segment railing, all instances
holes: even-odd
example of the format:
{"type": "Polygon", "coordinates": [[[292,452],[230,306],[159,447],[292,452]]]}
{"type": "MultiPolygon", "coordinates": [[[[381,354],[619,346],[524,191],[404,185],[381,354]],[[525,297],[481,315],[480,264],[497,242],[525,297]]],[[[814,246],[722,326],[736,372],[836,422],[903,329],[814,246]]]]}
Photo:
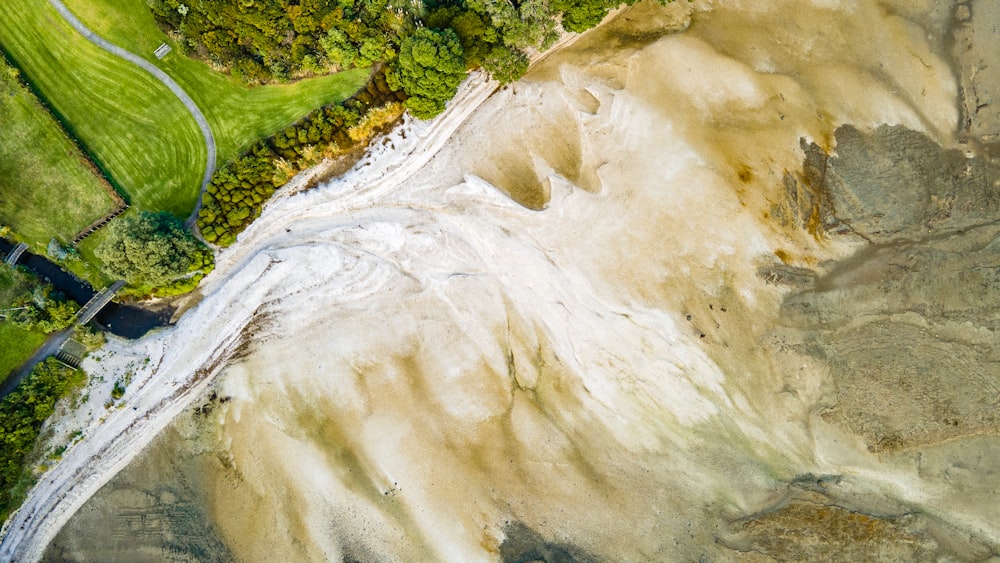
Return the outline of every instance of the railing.
{"type": "Polygon", "coordinates": [[[28,247],[27,243],[21,242],[12,250],[5,260],[6,264],[11,266],[15,265],[17,261],[23,253],[28,247]]]}
{"type": "Polygon", "coordinates": [[[95,295],[76,313],[76,325],[84,325],[94,318],[100,311],[105,306],[109,303],[116,293],[125,286],[125,282],[120,280],[95,295]]]}

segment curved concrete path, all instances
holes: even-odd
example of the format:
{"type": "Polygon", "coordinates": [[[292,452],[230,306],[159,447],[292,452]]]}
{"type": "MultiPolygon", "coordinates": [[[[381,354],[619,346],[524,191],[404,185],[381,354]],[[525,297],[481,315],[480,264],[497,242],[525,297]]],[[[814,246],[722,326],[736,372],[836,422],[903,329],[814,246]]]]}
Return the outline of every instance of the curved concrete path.
{"type": "Polygon", "coordinates": [[[194,225],[201,206],[202,197],[214,172],[216,164],[216,145],[213,133],[205,117],[195,103],[179,84],[163,71],[148,61],[102,38],[87,27],[59,0],[49,0],[50,3],[70,25],[92,43],[104,50],[118,57],[126,60],[144,69],[167,87],[177,96],[192,115],[200,128],[206,144],[207,154],[205,171],[199,195],[194,209],[185,224],[189,228],[194,225]]]}

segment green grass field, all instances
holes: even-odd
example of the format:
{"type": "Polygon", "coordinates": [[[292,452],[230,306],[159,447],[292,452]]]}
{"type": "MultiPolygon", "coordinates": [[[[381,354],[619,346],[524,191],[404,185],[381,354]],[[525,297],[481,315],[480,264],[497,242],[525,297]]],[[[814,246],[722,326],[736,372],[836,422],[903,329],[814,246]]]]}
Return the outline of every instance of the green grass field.
{"type": "Polygon", "coordinates": [[[195,101],[210,123],[217,142],[219,166],[235,157],[254,140],[269,135],[290,124],[314,109],[349,97],[364,85],[368,76],[368,70],[356,69],[334,75],[304,79],[290,84],[261,86],[248,88],[229,76],[213,71],[206,64],[183,55],[177,43],[166,36],[158,27],[144,0],[65,0],[66,5],[90,28],[112,42],[154,63],[176,80],[195,101]],[[174,49],[160,61],[152,53],[162,43],[166,43],[174,49]]]}
{"type": "Polygon", "coordinates": [[[4,119],[0,131],[0,224],[13,227],[16,237],[30,244],[33,251],[40,252],[53,237],[65,243],[94,221],[113,209],[114,203],[99,179],[85,163],[79,150],[65,135],[62,129],[35,97],[12,76],[13,70],[0,59],[0,115],[4,119]]]}
{"type": "MultiPolygon", "coordinates": [[[[10,323],[0,320],[0,380],[25,361],[46,340],[46,334],[22,329],[10,323]]],[[[0,265],[0,310],[8,308],[13,300],[30,286],[22,274],[5,265],[0,265]]]]}
{"type": "Polygon", "coordinates": [[[0,321],[0,367],[0,381],[25,361],[44,343],[47,338],[45,334],[25,330],[6,322],[0,321]]]}
{"type": "Polygon", "coordinates": [[[169,90],[144,71],[99,49],[73,30],[48,3],[34,0],[4,0],[0,5],[0,41],[8,55],[69,125],[93,155],[130,197],[130,203],[141,208],[169,210],[180,215],[189,214],[197,197],[204,168],[206,149],[193,117],[169,90]]]}

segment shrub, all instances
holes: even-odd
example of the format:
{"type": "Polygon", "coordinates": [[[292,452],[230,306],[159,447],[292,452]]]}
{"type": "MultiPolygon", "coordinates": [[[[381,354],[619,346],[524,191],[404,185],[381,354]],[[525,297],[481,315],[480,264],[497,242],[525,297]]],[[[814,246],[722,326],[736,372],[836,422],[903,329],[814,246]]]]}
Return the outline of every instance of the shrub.
{"type": "Polygon", "coordinates": [[[255,144],[245,153],[215,172],[203,199],[198,218],[198,228],[206,241],[226,247],[261,213],[264,204],[271,198],[275,191],[302,170],[317,163],[324,158],[331,158],[361,146],[380,129],[398,119],[402,112],[401,102],[407,95],[390,89],[384,73],[375,73],[367,88],[341,104],[334,104],[315,110],[294,124],[255,144]]]}
{"type": "Polygon", "coordinates": [[[0,520],[4,520],[11,511],[19,506],[32,482],[31,472],[28,466],[28,456],[33,451],[42,424],[54,411],[55,403],[72,390],[81,386],[85,379],[85,373],[67,367],[51,358],[36,366],[14,390],[0,402],[0,520]]]}
{"type": "Polygon", "coordinates": [[[201,268],[211,259],[211,252],[196,240],[193,235],[184,228],[180,220],[169,213],[145,211],[120,218],[110,224],[108,236],[95,251],[95,255],[102,260],[102,269],[110,276],[127,281],[131,286],[164,286],[201,268]]]}

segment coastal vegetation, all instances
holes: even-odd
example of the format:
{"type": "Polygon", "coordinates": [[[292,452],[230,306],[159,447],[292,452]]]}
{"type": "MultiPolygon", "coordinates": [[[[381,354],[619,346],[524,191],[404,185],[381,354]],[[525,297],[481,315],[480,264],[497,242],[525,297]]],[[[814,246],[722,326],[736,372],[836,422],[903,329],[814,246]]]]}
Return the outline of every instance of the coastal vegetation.
{"type": "Polygon", "coordinates": [[[45,339],[46,334],[68,327],[79,306],[27,270],[0,263],[0,376],[5,376],[24,362],[45,339]]]}
{"type": "Polygon", "coordinates": [[[64,365],[53,359],[49,359],[34,368],[17,387],[14,391],[0,401],[0,520],[4,520],[11,511],[20,505],[34,480],[29,459],[34,449],[43,423],[53,412],[57,401],[82,385],[85,380],[85,374],[64,365]]]}
{"type": "Polygon", "coordinates": [[[155,212],[144,211],[126,217],[109,225],[105,238],[95,251],[96,256],[101,260],[103,271],[113,279],[123,279],[135,288],[162,288],[169,290],[175,283],[184,288],[195,285],[213,267],[213,254],[190,233],[176,217],[168,212],[155,212]]]}
{"type": "Polygon", "coordinates": [[[414,89],[430,87],[427,83],[403,79],[413,71],[412,46],[419,45],[420,67],[440,70],[449,76],[456,61],[468,69],[482,68],[504,83],[518,79],[527,69],[529,50],[549,47],[559,36],[561,26],[568,31],[582,31],[596,25],[612,9],[625,2],[614,0],[527,0],[515,3],[497,0],[433,0],[425,3],[400,0],[276,0],[235,3],[225,0],[150,0],[150,7],[160,25],[181,39],[180,45],[191,54],[224,69],[249,84],[282,82],[303,76],[333,72],[347,68],[385,64],[392,83],[394,75],[417,109],[426,116],[444,109],[414,89]],[[431,50],[427,31],[439,34],[437,48],[431,50]]]}
{"type": "Polygon", "coordinates": [[[457,35],[452,29],[435,30],[421,27],[402,41],[396,71],[389,74],[390,86],[405,91],[408,96],[406,106],[417,118],[430,118],[442,112],[445,108],[445,103],[453,97],[466,72],[462,48],[457,35]]]}
{"type": "Polygon", "coordinates": [[[368,139],[388,124],[395,122],[402,113],[401,101],[406,96],[389,87],[383,73],[376,73],[366,88],[344,103],[332,104],[317,110],[275,134],[253,145],[251,149],[216,172],[203,199],[197,225],[206,241],[224,246],[231,244],[237,235],[258,217],[264,205],[277,189],[301,170],[319,163],[324,158],[337,157],[363,146],[368,139]]]}
{"type": "Polygon", "coordinates": [[[21,295],[12,302],[5,315],[5,320],[25,330],[52,333],[66,328],[71,324],[79,306],[49,284],[38,284],[32,290],[21,295]]]}

